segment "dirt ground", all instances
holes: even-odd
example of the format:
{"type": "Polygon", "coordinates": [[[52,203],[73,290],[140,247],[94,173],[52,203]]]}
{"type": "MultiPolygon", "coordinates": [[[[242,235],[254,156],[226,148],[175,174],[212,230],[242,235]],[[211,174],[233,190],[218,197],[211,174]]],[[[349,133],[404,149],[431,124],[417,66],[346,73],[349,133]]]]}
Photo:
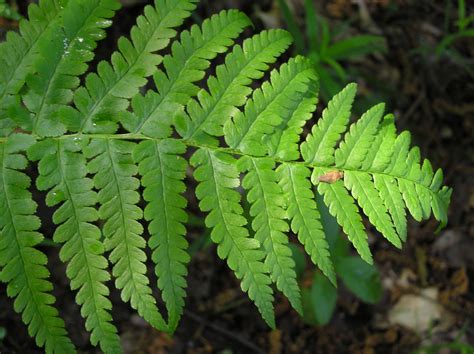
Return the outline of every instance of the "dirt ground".
{"type": "MultiPolygon", "coordinates": [[[[454,187],[448,226],[437,235],[434,219],[420,224],[409,221],[408,241],[401,250],[395,249],[369,228],[372,248],[376,264],[380,270],[384,292],[382,300],[376,305],[364,305],[341,285],[335,314],[329,325],[322,327],[307,326],[281,295],[276,298],[277,330],[270,330],[240,288],[235,278],[216,254],[215,247],[207,247],[195,254],[189,267],[187,308],[174,337],[154,331],[125,305],[116,291],[112,293],[114,308],[113,315],[127,353],[243,353],[410,353],[422,347],[459,340],[474,345],[474,174],[474,40],[459,39],[453,46],[467,61],[461,63],[448,54],[437,57],[432,51],[418,52],[419,47],[432,47],[442,39],[446,20],[449,25],[457,19],[454,7],[451,16],[446,15],[446,0],[324,0],[316,2],[319,13],[329,19],[331,24],[350,23],[350,33],[379,34],[386,38],[388,51],[384,54],[373,55],[352,63],[342,63],[357,68],[358,76],[350,78],[358,82],[362,96],[379,96],[396,115],[398,131],[406,129],[412,132],[414,144],[419,145],[423,156],[429,158],[435,167],[443,167],[447,185],[454,187]]],[[[51,258],[49,267],[52,271],[58,303],[74,341],[83,353],[94,353],[98,350],[90,346],[78,308],[64,278],[64,267],[58,259],[56,248],[44,248],[51,258]]],[[[253,19],[257,31],[269,26],[284,26],[276,2],[272,0],[202,0],[196,19],[204,18],[222,9],[239,8],[253,19]]],[[[0,353],[34,353],[39,352],[12,306],[3,284],[0,288],[0,326],[8,330],[0,346],[0,353]]],[[[109,57],[115,39],[127,32],[145,2],[126,0],[127,6],[117,14],[118,21],[109,32],[111,38],[100,44],[98,57],[109,57]]],[[[303,25],[303,0],[291,0],[292,7],[303,25]]],[[[188,234],[191,242],[199,238],[204,230],[193,226],[188,234]]],[[[435,348],[433,353],[455,353],[459,351],[435,348]]],[[[197,211],[195,201],[191,200],[191,210],[197,211]]],[[[24,11],[25,3],[19,2],[20,10],[24,11]]],[[[467,13],[474,13],[472,2],[467,13]]]]}

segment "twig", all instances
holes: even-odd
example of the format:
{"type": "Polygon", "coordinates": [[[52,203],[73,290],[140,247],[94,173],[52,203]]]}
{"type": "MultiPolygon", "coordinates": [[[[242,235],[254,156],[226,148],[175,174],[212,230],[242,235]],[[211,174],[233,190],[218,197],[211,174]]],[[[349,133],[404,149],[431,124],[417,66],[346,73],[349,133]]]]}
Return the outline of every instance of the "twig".
{"type": "Polygon", "coordinates": [[[243,345],[250,349],[255,353],[262,354],[266,353],[258,347],[253,343],[237,335],[232,332],[225,329],[226,328],[219,327],[210,323],[206,320],[197,314],[190,311],[184,311],[184,315],[197,322],[217,332],[218,332],[243,345]]]}
{"type": "Polygon", "coordinates": [[[421,91],[420,93],[403,116],[403,119],[404,117],[405,121],[408,121],[409,117],[411,117],[415,112],[418,107],[422,102],[423,98],[424,100],[425,95],[424,91],[421,91]]]}

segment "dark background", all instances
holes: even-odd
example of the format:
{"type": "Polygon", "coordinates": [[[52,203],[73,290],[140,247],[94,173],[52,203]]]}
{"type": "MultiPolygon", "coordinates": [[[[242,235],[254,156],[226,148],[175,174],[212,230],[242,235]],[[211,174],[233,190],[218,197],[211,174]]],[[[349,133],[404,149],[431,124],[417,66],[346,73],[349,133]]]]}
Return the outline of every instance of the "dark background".
{"type": "MultiPolygon", "coordinates": [[[[175,335],[171,338],[150,328],[121,300],[117,291],[112,291],[114,306],[113,316],[121,334],[125,351],[131,353],[406,353],[424,346],[451,341],[458,335],[462,342],[474,344],[474,186],[472,174],[474,170],[474,95],[473,68],[474,39],[460,39],[451,46],[464,60],[458,61],[448,50],[437,57],[433,49],[447,33],[455,30],[457,1],[450,1],[404,0],[327,0],[315,2],[319,13],[329,20],[331,27],[347,23],[350,34],[380,34],[386,39],[388,51],[343,64],[344,68],[352,68],[348,79],[358,82],[360,99],[375,97],[386,102],[389,110],[396,114],[398,130],[411,130],[414,144],[419,145],[423,156],[430,159],[434,167],[444,168],[446,184],[454,188],[447,228],[435,235],[437,225],[434,219],[420,224],[409,221],[408,240],[402,251],[392,247],[369,227],[370,240],[376,263],[381,272],[384,295],[379,304],[372,306],[362,304],[341,285],[335,314],[329,326],[317,327],[305,325],[281,295],[276,300],[277,330],[272,331],[264,324],[255,308],[241,291],[235,278],[216,254],[213,245],[195,254],[189,267],[187,303],[185,313],[175,335]],[[390,320],[390,313],[403,296],[412,295],[408,309],[425,314],[441,311],[440,317],[428,332],[418,333],[416,326],[403,327],[390,320]],[[422,308],[430,290],[438,295],[429,301],[437,310],[422,308]]],[[[52,272],[59,308],[74,341],[83,352],[98,352],[89,343],[84,324],[64,276],[64,267],[57,258],[58,249],[52,247],[44,247],[50,258],[49,268],[52,272]]],[[[238,8],[248,14],[255,24],[255,32],[270,27],[285,27],[276,1],[225,0],[221,1],[202,0],[193,19],[199,21],[222,9],[238,8]]],[[[13,301],[6,296],[5,285],[0,287],[0,326],[8,330],[0,345],[0,353],[39,353],[18,315],[13,312],[13,301]]],[[[106,40],[100,43],[97,54],[98,59],[108,59],[119,36],[126,35],[146,2],[126,0],[106,40]]],[[[290,0],[290,5],[300,26],[304,28],[303,0],[290,0]]],[[[189,239],[192,243],[204,232],[200,227],[190,227],[189,239]]],[[[15,29],[17,22],[1,20],[0,25],[2,36],[6,29],[15,29]]],[[[302,285],[310,286],[312,269],[309,264],[302,285]]],[[[19,11],[24,15],[28,1],[18,1],[19,11]]],[[[467,1],[468,15],[474,13],[474,3],[467,1]]],[[[195,200],[190,199],[191,211],[197,209],[195,200]]]]}

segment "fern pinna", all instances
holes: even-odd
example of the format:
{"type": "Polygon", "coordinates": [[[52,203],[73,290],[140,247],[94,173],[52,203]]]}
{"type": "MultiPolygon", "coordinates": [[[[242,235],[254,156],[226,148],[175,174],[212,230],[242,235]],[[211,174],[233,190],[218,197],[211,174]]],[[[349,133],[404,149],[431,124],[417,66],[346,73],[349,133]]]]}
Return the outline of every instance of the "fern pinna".
{"type": "Polygon", "coordinates": [[[314,197],[318,192],[364,261],[373,262],[361,213],[367,215],[371,224],[392,244],[400,248],[407,235],[407,210],[417,222],[433,216],[445,225],[451,190],[442,185],[442,170],[434,172],[428,159],[421,161],[418,147],[411,148],[409,132],[396,133],[393,115],[384,115],[384,105],[376,105],[351,124],[351,109],[356,93],[356,84],[350,84],[333,98],[307,135],[302,129],[313,118],[317,103],[318,79],[310,61],[300,56],[279,65],[275,63],[291,44],[290,34],[282,30],[267,30],[235,44],[252,22],[240,11],[224,11],[187,30],[177,31],[196,6],[196,0],[155,0],[154,6],[147,5],[128,38],[120,38],[110,61],[99,62],[95,72],[86,73],[98,41],[102,39],[119,5],[116,0],[43,0],[29,7],[29,20],[21,20],[19,33],[9,33],[0,47],[0,208],[0,277],[35,342],[47,352],[75,352],[55,304],[45,255],[39,247],[46,236],[60,245],[60,257],[63,262],[92,343],[108,353],[121,352],[119,336],[112,320],[112,304],[108,296],[111,278],[122,297],[157,330],[174,331],[184,310],[187,268],[190,259],[186,237],[185,171],[192,170],[197,183],[196,196],[220,258],[224,259],[271,328],[275,326],[273,303],[274,284],[288,299],[296,311],[302,312],[300,292],[288,242],[294,233],[312,260],[335,285],[336,277],[314,197]],[[29,175],[36,168],[34,188],[45,193],[47,206],[54,207],[53,223],[57,225],[54,235],[42,235],[29,175]],[[159,287],[167,312],[166,319],[160,314],[146,270],[146,248],[150,248],[159,287]],[[206,73],[217,56],[225,58],[210,76],[206,73]],[[145,90],[153,82],[156,88],[145,90]]]}

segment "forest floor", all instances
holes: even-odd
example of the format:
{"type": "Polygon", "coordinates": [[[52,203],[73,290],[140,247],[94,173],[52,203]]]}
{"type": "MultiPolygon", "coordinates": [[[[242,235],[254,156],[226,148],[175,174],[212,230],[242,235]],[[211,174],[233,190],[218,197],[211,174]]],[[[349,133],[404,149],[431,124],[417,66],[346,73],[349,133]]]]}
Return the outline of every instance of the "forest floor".
{"type": "MultiPolygon", "coordinates": [[[[461,63],[447,51],[436,57],[433,47],[442,40],[446,24],[455,21],[456,12],[453,8],[451,17],[446,14],[445,1],[413,0],[326,0],[317,2],[319,12],[334,25],[346,23],[354,34],[380,34],[386,38],[387,53],[367,56],[362,60],[342,63],[357,69],[350,79],[358,82],[362,96],[376,96],[387,103],[388,110],[396,114],[398,131],[406,129],[412,132],[413,142],[420,147],[422,155],[445,171],[446,184],[454,188],[448,226],[436,235],[437,223],[433,220],[421,223],[409,222],[408,240],[401,251],[392,247],[372,229],[368,229],[376,265],[380,270],[384,293],[382,300],[376,305],[363,304],[340,284],[336,313],[328,326],[319,327],[306,325],[281,295],[276,300],[277,330],[270,330],[264,323],[254,306],[240,289],[238,282],[217,255],[213,246],[202,249],[195,254],[189,267],[189,285],[185,313],[173,338],[151,329],[121,301],[118,292],[112,292],[114,320],[118,326],[126,353],[246,353],[409,353],[421,348],[431,348],[433,353],[458,353],[438,344],[460,342],[474,344],[474,136],[474,41],[461,39],[452,46],[466,60],[461,63]]],[[[92,353],[98,350],[90,346],[77,306],[63,276],[64,267],[57,258],[57,249],[44,248],[52,258],[49,266],[52,270],[60,308],[75,342],[83,352],[92,353]]],[[[223,0],[202,0],[197,18],[205,18],[221,9],[237,8],[247,13],[256,25],[255,31],[270,27],[285,27],[275,1],[223,0]]],[[[7,329],[6,337],[0,341],[0,353],[34,353],[38,351],[6,295],[5,287],[0,285],[0,326],[7,329]]],[[[99,57],[108,58],[117,37],[127,33],[143,6],[143,2],[127,1],[128,6],[119,12],[116,24],[109,32],[111,37],[99,46],[99,57]]],[[[303,0],[291,0],[292,7],[303,25],[303,0]]],[[[191,242],[200,238],[204,230],[193,226],[188,234],[191,242]]],[[[309,279],[313,269],[309,264],[306,271],[309,279]]],[[[190,200],[192,210],[197,210],[196,201],[190,200]]]]}

